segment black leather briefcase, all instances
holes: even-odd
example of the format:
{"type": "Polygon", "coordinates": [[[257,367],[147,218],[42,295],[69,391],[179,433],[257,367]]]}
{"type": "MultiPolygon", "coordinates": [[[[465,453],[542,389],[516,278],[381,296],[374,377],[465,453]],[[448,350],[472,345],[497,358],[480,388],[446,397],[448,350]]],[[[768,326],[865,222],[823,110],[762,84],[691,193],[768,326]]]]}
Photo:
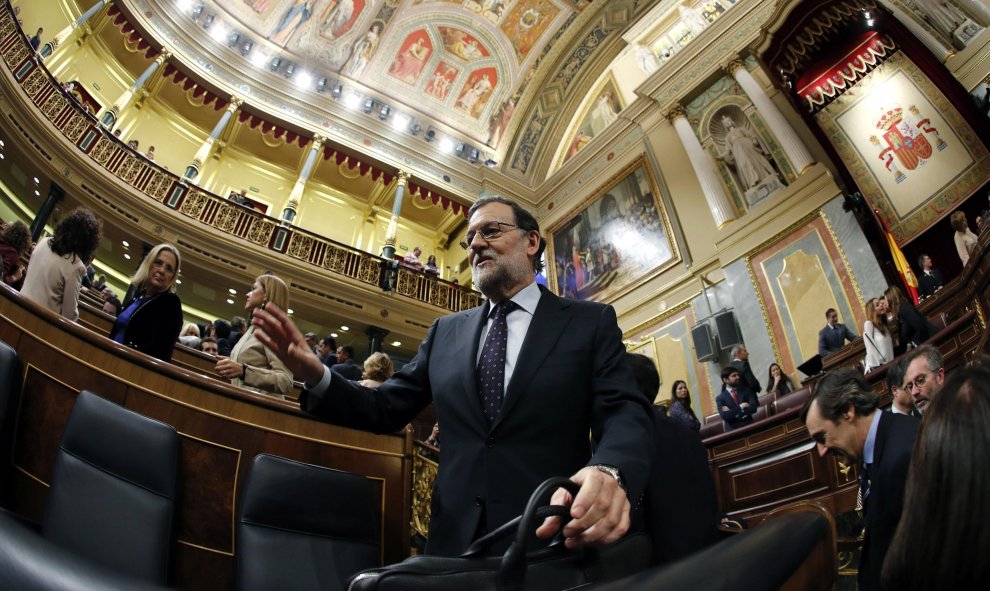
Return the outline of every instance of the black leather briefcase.
{"type": "Polygon", "coordinates": [[[562,487],[576,495],[579,486],[566,478],[551,478],[541,484],[532,495],[522,515],[479,539],[460,557],[415,556],[393,565],[364,571],[353,576],[348,583],[348,591],[560,591],[580,588],[593,583],[618,579],[648,568],[651,554],[651,542],[645,533],[632,534],[613,544],[597,547],[582,547],[570,550],[559,544],[527,553],[526,545],[537,524],[548,516],[569,516],[568,507],[542,505],[552,492],[562,487]],[[486,549],[514,532],[515,540],[502,557],[483,557],[486,549]]]}

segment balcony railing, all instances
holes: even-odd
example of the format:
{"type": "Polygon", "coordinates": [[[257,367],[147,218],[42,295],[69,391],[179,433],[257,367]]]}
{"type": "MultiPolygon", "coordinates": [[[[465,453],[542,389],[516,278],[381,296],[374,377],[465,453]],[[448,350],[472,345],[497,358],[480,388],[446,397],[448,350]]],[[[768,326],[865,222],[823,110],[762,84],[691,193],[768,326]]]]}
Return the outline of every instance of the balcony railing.
{"type": "MultiPolygon", "coordinates": [[[[292,258],[304,264],[377,287],[384,259],[286,223],[207,191],[156,164],[130,148],[113,135],[71,95],[67,93],[41,62],[14,18],[8,1],[0,12],[0,54],[15,81],[44,118],[97,167],[105,170],[133,188],[143,198],[152,199],[186,217],[213,229],[292,258]]],[[[478,306],[483,298],[478,292],[435,277],[400,266],[394,293],[450,311],[458,311],[478,306]]]]}

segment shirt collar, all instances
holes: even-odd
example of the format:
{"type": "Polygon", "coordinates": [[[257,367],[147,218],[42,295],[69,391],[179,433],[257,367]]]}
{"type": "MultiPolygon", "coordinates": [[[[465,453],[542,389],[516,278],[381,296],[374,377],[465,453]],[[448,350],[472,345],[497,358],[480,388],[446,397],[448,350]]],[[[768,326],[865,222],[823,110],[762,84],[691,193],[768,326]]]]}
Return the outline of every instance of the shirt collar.
{"type": "MultiPolygon", "coordinates": [[[[542,294],[537,283],[533,281],[514,295],[510,300],[517,304],[521,308],[533,316],[542,294]]],[[[489,302],[488,315],[490,316],[498,302],[490,301],[489,302]]]]}
{"type": "Polygon", "coordinates": [[[875,411],[865,444],[863,458],[864,464],[872,464],[874,460],[874,451],[878,427],[881,415],[884,411],[878,409],[875,411]]]}

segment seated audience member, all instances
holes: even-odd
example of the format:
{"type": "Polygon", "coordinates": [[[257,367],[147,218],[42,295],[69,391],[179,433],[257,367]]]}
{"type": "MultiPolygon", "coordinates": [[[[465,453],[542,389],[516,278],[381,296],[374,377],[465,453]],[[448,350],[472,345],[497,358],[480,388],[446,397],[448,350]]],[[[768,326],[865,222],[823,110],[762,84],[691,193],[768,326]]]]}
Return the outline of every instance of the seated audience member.
{"type": "Polygon", "coordinates": [[[127,146],[133,150],[136,151],[138,150],[139,144],[138,140],[132,140],[134,139],[127,141],[127,146]]]}
{"type": "Polygon", "coordinates": [[[306,343],[310,348],[312,352],[316,353],[317,349],[318,342],[316,333],[310,332],[305,334],[304,338],[306,343]]]}
{"type": "Polygon", "coordinates": [[[435,423],[431,431],[431,435],[426,439],[426,443],[435,447],[439,448],[440,444],[440,433],[439,422],[435,422],[435,423]]]}
{"type": "Polygon", "coordinates": [[[124,307],[111,330],[109,338],[166,362],[171,359],[174,347],[182,327],[182,309],[180,299],[174,292],[175,286],[181,263],[179,252],[172,244],[160,244],[151,249],[131,279],[134,296],[124,307]]]}
{"type": "Polygon", "coordinates": [[[111,297],[115,295],[112,289],[108,287],[103,287],[100,291],[100,297],[103,301],[107,301],[111,297]]]}
{"type": "Polygon", "coordinates": [[[791,379],[782,369],[778,363],[772,363],[769,368],[768,373],[768,382],[767,393],[774,393],[774,400],[794,391],[794,385],[791,379]]]}
{"type": "Polygon", "coordinates": [[[216,339],[212,337],[206,337],[201,340],[199,346],[199,350],[210,355],[217,356],[218,354],[218,349],[216,339]]]}
{"type": "Polygon", "coordinates": [[[417,246],[411,251],[406,253],[403,259],[403,263],[409,267],[418,270],[423,270],[424,266],[419,257],[422,253],[421,248],[417,246]]]}
{"type": "Polygon", "coordinates": [[[153,146],[149,146],[149,148],[145,155],[145,156],[148,160],[153,161],[155,160],[155,147],[153,146]]]}
{"type": "Polygon", "coordinates": [[[950,224],[955,231],[954,236],[954,241],[957,249],[957,253],[964,267],[965,267],[977,244],[978,238],[969,228],[965,212],[961,211],[954,211],[950,217],[950,224]]]}
{"type": "Polygon", "coordinates": [[[860,494],[863,509],[864,533],[858,573],[858,588],[862,591],[880,590],[880,573],[886,553],[901,516],[907,471],[919,423],[915,418],[884,412],[877,408],[879,399],[860,372],[852,367],[830,370],[816,385],[811,396],[802,411],[801,417],[820,455],[831,454],[848,463],[860,467],[860,494]]]}
{"type": "MultiPolygon", "coordinates": [[[[232,384],[283,396],[291,391],[293,375],[271,349],[262,344],[255,334],[255,328],[252,324],[231,351],[229,359],[222,356],[216,366],[217,373],[230,380],[232,384]]],[[[265,274],[256,278],[251,290],[247,293],[245,307],[249,314],[256,308],[262,307],[270,302],[282,309],[289,309],[289,290],[284,281],[275,275],[265,274]]]]}
{"type": "Polygon", "coordinates": [[[119,315],[122,309],[122,304],[116,295],[111,294],[110,297],[105,300],[101,309],[106,313],[115,317],[119,315]]]}
{"type": "Polygon", "coordinates": [[[716,405],[719,410],[719,414],[725,423],[725,429],[728,431],[753,423],[753,417],[759,405],[757,394],[743,384],[739,370],[732,366],[728,366],[721,371],[723,387],[716,399],[716,405]]]}
{"type": "Polygon", "coordinates": [[[864,324],[863,335],[865,350],[864,373],[869,373],[873,370],[891,361],[894,356],[894,342],[887,326],[886,315],[886,301],[882,298],[876,298],[868,301],[865,309],[867,319],[864,324]]]}
{"type": "Polygon", "coordinates": [[[223,319],[216,319],[213,323],[213,331],[212,336],[217,340],[219,355],[224,356],[229,356],[231,352],[232,347],[229,339],[231,331],[231,327],[229,322],[223,319]]]}
{"type": "Polygon", "coordinates": [[[41,46],[42,40],[43,28],[39,27],[35,35],[30,38],[29,42],[33,50],[37,52],[41,46]]]}
{"type": "Polygon", "coordinates": [[[691,397],[685,380],[676,380],[673,385],[671,391],[671,402],[668,416],[672,419],[682,424],[696,432],[700,431],[700,422],[693,410],[691,406],[691,397]]]}
{"type": "Polygon", "coordinates": [[[899,334],[895,342],[894,354],[899,355],[908,349],[921,344],[928,340],[936,331],[935,329],[910,301],[905,299],[899,287],[890,285],[884,293],[883,299],[890,314],[896,315],[896,323],[899,328],[899,334]]]}
{"type": "Polygon", "coordinates": [[[915,407],[911,393],[903,388],[904,378],[908,363],[906,357],[903,356],[896,359],[887,369],[886,383],[889,385],[892,397],[891,412],[895,414],[903,414],[920,418],[921,414],[915,407]]]}
{"type": "Polygon", "coordinates": [[[32,254],[20,293],[74,322],[78,320],[78,300],[83,277],[86,271],[86,267],[99,243],[102,231],[102,224],[91,211],[80,208],[68,214],[56,227],[54,237],[40,239],[32,254]]]}
{"type": "Polygon", "coordinates": [[[930,297],[943,287],[945,282],[943,274],[938,269],[934,268],[932,260],[930,256],[926,254],[921,254],[918,259],[918,264],[922,272],[918,274],[919,292],[919,296],[922,298],[930,297]]]}
{"type": "Polygon", "coordinates": [[[429,255],[427,262],[424,269],[425,272],[430,274],[437,275],[439,274],[439,269],[436,263],[436,255],[429,255]]]}
{"type": "Polygon", "coordinates": [[[904,514],[893,538],[882,571],[883,588],[896,591],[971,590],[985,588],[990,577],[990,529],[986,525],[990,515],[990,432],[990,372],[985,368],[966,368],[956,372],[947,380],[940,394],[931,404],[921,427],[908,474],[904,503],[904,514]]]}
{"type": "Polygon", "coordinates": [[[738,344],[732,348],[731,352],[733,359],[730,365],[739,371],[743,384],[749,388],[757,396],[762,390],[762,386],[752,371],[749,361],[748,349],[742,344],[738,344]]]}
{"type": "Polygon", "coordinates": [[[349,380],[356,381],[362,379],[363,371],[362,367],[354,361],[354,348],[350,345],[344,345],[337,348],[337,362],[331,369],[345,378],[349,380]]]}
{"type": "Polygon", "coordinates": [[[200,330],[197,324],[190,322],[183,325],[183,326],[179,336],[179,342],[192,348],[196,348],[200,339],[200,330]]]}
{"type": "Polygon", "coordinates": [[[243,335],[247,328],[247,322],[245,318],[241,316],[234,316],[231,320],[231,332],[229,338],[229,342],[232,349],[235,346],[239,340],[243,335]]]}
{"type": "Polygon", "coordinates": [[[829,308],[825,314],[827,321],[826,325],[819,331],[818,344],[818,353],[822,358],[843,348],[846,341],[853,342],[858,337],[848,327],[838,321],[837,311],[833,308],[829,308]]]}
{"type": "Polygon", "coordinates": [[[2,279],[4,283],[13,287],[20,284],[24,276],[25,267],[20,263],[21,258],[29,252],[32,245],[30,232],[27,226],[21,221],[14,221],[3,225],[0,229],[0,271],[2,271],[2,279]]]}
{"type": "Polygon", "coordinates": [[[93,285],[95,290],[102,292],[106,287],[106,275],[101,273],[102,274],[97,275],[94,281],[93,285]]]}
{"type": "Polygon", "coordinates": [[[380,352],[373,353],[364,361],[362,378],[360,384],[367,387],[378,387],[394,373],[393,363],[387,354],[380,352]]]}
{"type": "Polygon", "coordinates": [[[324,337],[323,337],[317,347],[317,355],[322,363],[328,367],[332,367],[337,362],[337,358],[336,354],[337,346],[335,339],[329,335],[324,337]]]}
{"type": "Polygon", "coordinates": [[[923,414],[931,401],[941,389],[945,378],[944,363],[942,355],[936,347],[929,345],[924,345],[913,350],[904,358],[906,366],[902,388],[912,396],[916,409],[923,414]]]}

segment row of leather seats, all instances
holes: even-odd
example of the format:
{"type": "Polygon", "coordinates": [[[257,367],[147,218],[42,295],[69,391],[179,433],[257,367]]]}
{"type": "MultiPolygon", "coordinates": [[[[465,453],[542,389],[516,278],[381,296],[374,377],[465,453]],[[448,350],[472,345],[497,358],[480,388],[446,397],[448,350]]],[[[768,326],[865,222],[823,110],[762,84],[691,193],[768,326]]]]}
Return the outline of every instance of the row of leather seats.
{"type": "MultiPolygon", "coordinates": [[[[41,523],[35,524],[7,510],[0,511],[0,572],[12,589],[144,589],[168,586],[180,468],[180,437],[173,427],[128,410],[84,390],[77,397],[59,445],[41,523]]],[[[257,455],[240,498],[236,536],[236,577],[238,589],[341,589],[353,573],[380,565],[381,511],[371,481],[365,477],[266,455],[257,455]]],[[[0,435],[6,460],[10,460],[22,364],[13,349],[0,341],[0,435]]],[[[10,479],[3,477],[3,501],[11,500],[10,479]]],[[[10,475],[11,465],[2,467],[10,475]]]]}
{"type": "MultiPolygon", "coordinates": [[[[772,394],[765,394],[759,397],[759,407],[754,415],[754,424],[759,422],[766,418],[796,407],[801,408],[810,395],[810,388],[804,387],[775,399],[772,394]]],[[[705,423],[701,426],[700,435],[703,440],[725,432],[724,423],[718,414],[706,417],[705,423]]]]}

